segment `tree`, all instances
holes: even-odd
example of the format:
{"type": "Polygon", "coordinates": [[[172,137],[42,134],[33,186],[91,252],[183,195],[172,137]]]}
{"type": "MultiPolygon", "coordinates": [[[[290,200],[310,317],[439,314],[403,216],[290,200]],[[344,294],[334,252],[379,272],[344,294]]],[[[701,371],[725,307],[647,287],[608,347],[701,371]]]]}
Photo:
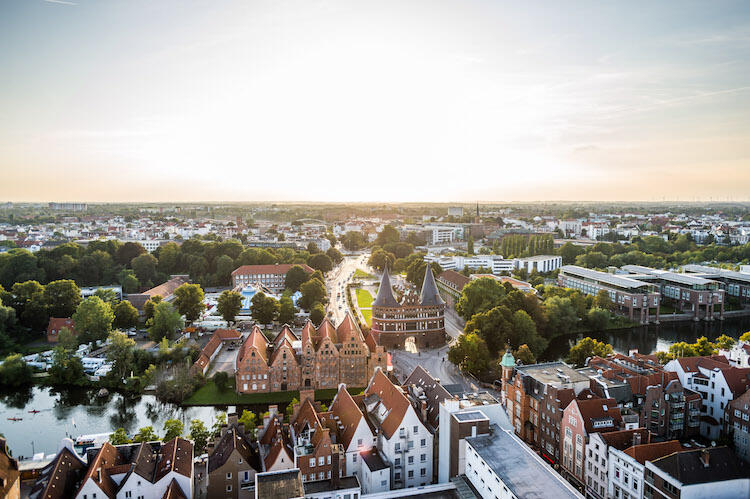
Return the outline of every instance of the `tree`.
{"type": "Polygon", "coordinates": [[[285,288],[290,290],[294,292],[299,290],[301,285],[306,282],[309,278],[308,274],[302,267],[298,265],[294,265],[287,273],[285,277],[285,288]]]}
{"type": "MultiPolygon", "coordinates": [[[[421,259],[416,259],[406,267],[406,279],[413,284],[419,289],[421,289],[426,271],[427,263],[421,259]]],[[[432,262],[430,265],[434,276],[438,276],[443,270],[437,262],[432,262]]]]}
{"type": "Polygon", "coordinates": [[[221,255],[216,259],[215,264],[216,271],[214,276],[214,280],[217,285],[227,285],[231,284],[231,273],[235,267],[233,259],[227,255],[221,255]]]}
{"type": "Polygon", "coordinates": [[[460,316],[468,321],[476,314],[489,310],[497,306],[506,295],[506,289],[496,280],[488,277],[484,277],[469,282],[464,287],[460,298],[455,307],[460,316]]]}
{"type": "Polygon", "coordinates": [[[2,364],[0,364],[0,386],[13,388],[32,383],[32,369],[29,367],[20,354],[14,354],[6,357],[2,364]]]}
{"type": "Polygon", "coordinates": [[[318,302],[313,305],[310,311],[310,318],[311,322],[317,326],[321,324],[321,323],[325,317],[325,309],[323,305],[318,302]]]}
{"type": "Polygon", "coordinates": [[[374,244],[381,247],[389,243],[395,243],[400,241],[400,235],[397,229],[395,229],[391,224],[386,224],[376,238],[374,244]]]}
{"type": "Polygon", "coordinates": [[[6,305],[10,305],[16,310],[16,315],[23,325],[35,329],[41,329],[46,326],[48,319],[47,305],[43,297],[44,287],[36,281],[32,280],[13,284],[9,298],[3,301],[6,305]]]}
{"type": "Polygon", "coordinates": [[[217,301],[217,308],[223,319],[228,322],[233,322],[241,310],[242,302],[242,295],[237,292],[227,290],[222,292],[217,301]]]}
{"type": "Polygon", "coordinates": [[[145,302],[144,307],[144,317],[147,323],[149,319],[153,318],[155,310],[156,305],[162,301],[162,296],[158,295],[154,295],[145,302]]]}
{"type": "Polygon", "coordinates": [[[526,344],[522,344],[517,350],[512,353],[515,359],[520,361],[523,365],[530,365],[536,363],[536,359],[534,355],[526,344]]]}
{"type": "Polygon", "coordinates": [[[343,256],[339,250],[332,246],[326,251],[326,255],[331,259],[334,264],[338,264],[342,262],[343,260],[343,256]]]}
{"type": "Polygon", "coordinates": [[[384,250],[379,248],[374,251],[371,255],[368,261],[368,265],[380,271],[384,271],[386,267],[393,268],[396,259],[395,255],[384,250]]]}
{"type": "Polygon", "coordinates": [[[607,291],[602,289],[598,292],[593,301],[593,306],[605,310],[610,311],[614,309],[614,304],[607,291]]]}
{"type": "Polygon", "coordinates": [[[44,300],[48,309],[49,315],[53,317],[71,317],[81,302],[81,290],[73,280],[57,280],[46,285],[43,292],[44,300]]]}
{"type": "Polygon", "coordinates": [[[139,317],[137,309],[127,300],[123,300],[113,307],[114,319],[113,324],[115,328],[122,329],[129,329],[137,326],[139,317]]]}
{"type": "Polygon", "coordinates": [[[66,327],[62,327],[58,335],[58,345],[69,351],[76,349],[79,344],[78,337],[72,330],[66,327]]]}
{"type": "Polygon", "coordinates": [[[255,413],[249,410],[243,410],[238,422],[239,423],[244,425],[244,429],[246,434],[250,435],[254,435],[257,424],[257,417],[255,413]]]}
{"type": "Polygon", "coordinates": [[[327,300],[327,294],[325,286],[322,282],[317,279],[311,279],[311,280],[303,284],[300,289],[302,295],[298,301],[298,304],[304,309],[309,310],[314,303],[325,303],[327,300]]]}
{"type": "Polygon", "coordinates": [[[474,332],[469,333],[464,333],[459,336],[458,341],[451,346],[448,352],[448,359],[453,363],[462,369],[476,376],[480,376],[488,369],[490,361],[490,355],[485,341],[474,332]]]}
{"type": "Polygon", "coordinates": [[[284,324],[291,324],[294,320],[296,313],[296,309],[291,298],[288,296],[282,296],[279,302],[279,310],[278,319],[279,323],[284,324]]]}
{"type": "Polygon", "coordinates": [[[173,439],[181,436],[184,430],[184,424],[180,420],[176,419],[170,419],[165,421],[163,429],[164,429],[165,433],[163,440],[165,443],[173,439]]]}
{"type": "Polygon", "coordinates": [[[589,310],[586,316],[586,322],[591,329],[596,330],[602,330],[606,329],[609,323],[610,317],[610,312],[604,309],[598,307],[594,307],[589,310]]]}
{"type": "Polygon", "coordinates": [[[571,299],[567,297],[554,296],[546,299],[544,303],[548,322],[548,328],[552,331],[554,335],[561,334],[565,334],[573,330],[578,321],[577,311],[572,304],[571,299]]]}
{"type": "Polygon", "coordinates": [[[331,259],[327,254],[323,253],[317,253],[312,255],[311,255],[307,262],[309,266],[324,273],[331,271],[333,267],[333,263],[331,259]]]}
{"type": "Polygon", "coordinates": [[[299,405],[299,401],[295,396],[286,408],[286,411],[285,411],[287,418],[291,419],[292,416],[294,412],[294,406],[299,405]]]}
{"type": "Polygon", "coordinates": [[[693,346],[696,356],[708,356],[713,355],[717,353],[716,345],[708,340],[705,336],[698,338],[696,342],[693,346]]]}
{"type": "Polygon", "coordinates": [[[170,275],[179,269],[181,262],[182,254],[179,246],[175,242],[170,242],[158,248],[158,257],[157,255],[158,262],[157,266],[158,270],[166,275],[170,275]]]}
{"type": "Polygon", "coordinates": [[[315,242],[311,241],[307,244],[306,250],[307,248],[308,253],[313,254],[320,253],[321,251],[320,249],[315,242]]]}
{"type": "Polygon", "coordinates": [[[205,296],[202,288],[197,284],[188,284],[186,283],[179,286],[174,292],[175,298],[174,302],[180,314],[184,316],[190,322],[194,321],[199,318],[201,314],[205,309],[205,304],[203,303],[205,296]]]}
{"type": "Polygon", "coordinates": [[[144,253],[132,259],[130,265],[139,281],[142,283],[152,282],[155,276],[158,262],[154,256],[148,253],[144,253]]]}
{"type": "Polygon", "coordinates": [[[251,300],[251,304],[250,309],[252,317],[258,322],[262,324],[271,324],[278,314],[279,306],[278,301],[271,297],[266,296],[263,292],[257,292],[251,300]]]}
{"type": "Polygon", "coordinates": [[[746,342],[750,342],[750,331],[743,333],[740,337],[740,341],[746,342]]]}
{"type": "Polygon", "coordinates": [[[714,343],[717,348],[727,351],[734,347],[737,343],[736,340],[730,337],[725,334],[723,334],[717,338],[714,343]]]}
{"type": "Polygon", "coordinates": [[[475,251],[474,250],[474,240],[473,236],[469,235],[467,242],[467,253],[470,255],[474,255],[475,251]]]}
{"type": "Polygon", "coordinates": [[[114,319],[114,314],[110,305],[104,302],[98,296],[91,296],[79,304],[72,318],[75,324],[76,330],[85,342],[99,340],[103,340],[111,330],[114,319]]]}
{"type": "Polygon", "coordinates": [[[139,429],[137,433],[134,435],[133,440],[134,443],[150,442],[159,440],[158,436],[155,432],[153,426],[150,425],[139,429]]]}
{"type": "Polygon", "coordinates": [[[367,242],[364,236],[361,232],[355,231],[349,231],[343,235],[340,240],[343,246],[349,251],[358,251],[367,244],[367,242]]]}
{"type": "Polygon", "coordinates": [[[132,260],[138,256],[147,253],[145,249],[140,243],[132,242],[126,242],[119,247],[116,252],[115,258],[117,262],[122,265],[126,265],[131,264],[132,260]]]}
{"type": "Polygon", "coordinates": [[[134,273],[130,270],[124,269],[121,273],[118,279],[122,287],[124,293],[137,293],[140,287],[140,283],[134,273]]]}
{"type": "Polygon", "coordinates": [[[164,338],[172,338],[176,331],[180,330],[184,326],[184,322],[179,312],[168,302],[161,302],[156,305],[154,315],[148,329],[150,338],[155,341],[160,341],[164,338]]]}
{"type": "Polygon", "coordinates": [[[100,288],[95,291],[93,296],[97,296],[103,301],[113,306],[117,303],[118,300],[116,292],[110,288],[100,288]]]}
{"type": "Polygon", "coordinates": [[[221,412],[216,415],[216,419],[212,427],[212,438],[216,438],[221,434],[221,430],[222,426],[227,424],[227,416],[225,412],[221,412]]]}
{"type": "Polygon", "coordinates": [[[53,349],[53,359],[52,364],[48,372],[48,380],[51,385],[67,385],[82,386],[87,382],[80,358],[76,356],[70,355],[70,352],[61,346],[58,346],[53,349]]]}
{"type": "Polygon", "coordinates": [[[559,255],[562,256],[563,264],[571,264],[575,263],[577,256],[583,253],[585,253],[585,249],[580,246],[575,245],[570,242],[566,242],[565,244],[561,246],[558,252],[559,255]]]}
{"type": "Polygon", "coordinates": [[[213,377],[213,381],[216,387],[220,392],[224,392],[227,388],[229,383],[229,378],[227,373],[223,371],[218,371],[220,372],[215,373],[213,377]]]}
{"type": "Polygon", "coordinates": [[[134,352],[136,345],[135,341],[122,332],[114,331],[109,334],[110,343],[106,354],[107,360],[113,364],[112,371],[112,375],[117,381],[122,380],[127,377],[129,372],[133,369],[134,352]]]}
{"type": "Polygon", "coordinates": [[[205,451],[210,435],[210,433],[204,422],[198,419],[192,419],[190,425],[190,438],[194,443],[195,454],[200,455],[205,451]]]}
{"type": "Polygon", "coordinates": [[[611,345],[589,337],[585,337],[577,342],[570,350],[567,359],[569,363],[573,364],[577,367],[585,367],[587,359],[588,359],[594,356],[605,357],[613,353],[613,349],[611,345]]]}
{"type": "Polygon", "coordinates": [[[110,435],[109,440],[112,445],[120,445],[129,444],[133,442],[128,436],[126,431],[123,427],[118,428],[110,435]]]}

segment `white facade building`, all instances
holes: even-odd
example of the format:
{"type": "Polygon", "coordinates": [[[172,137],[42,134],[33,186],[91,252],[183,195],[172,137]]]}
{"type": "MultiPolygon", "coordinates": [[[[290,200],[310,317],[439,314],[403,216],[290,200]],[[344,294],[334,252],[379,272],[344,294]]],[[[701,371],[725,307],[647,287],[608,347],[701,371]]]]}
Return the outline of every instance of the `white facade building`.
{"type": "Polygon", "coordinates": [[[516,259],[513,260],[515,269],[525,269],[527,273],[531,274],[535,270],[540,273],[544,273],[551,272],[558,269],[562,266],[562,256],[546,255],[537,255],[531,257],[516,259]]]}

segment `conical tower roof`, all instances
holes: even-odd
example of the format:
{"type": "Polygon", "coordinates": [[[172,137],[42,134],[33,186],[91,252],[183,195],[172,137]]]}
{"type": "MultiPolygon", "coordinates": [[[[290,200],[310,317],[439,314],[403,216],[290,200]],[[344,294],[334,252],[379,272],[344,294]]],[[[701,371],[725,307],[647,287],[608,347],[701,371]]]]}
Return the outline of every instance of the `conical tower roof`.
{"type": "Polygon", "coordinates": [[[438,291],[434,278],[430,264],[427,262],[420,298],[420,304],[423,306],[432,306],[443,305],[445,304],[438,291]]]}
{"type": "Polygon", "coordinates": [[[382,276],[380,285],[376,299],[372,304],[373,306],[388,307],[398,307],[399,304],[394,297],[392,291],[387,265],[382,276]]]}

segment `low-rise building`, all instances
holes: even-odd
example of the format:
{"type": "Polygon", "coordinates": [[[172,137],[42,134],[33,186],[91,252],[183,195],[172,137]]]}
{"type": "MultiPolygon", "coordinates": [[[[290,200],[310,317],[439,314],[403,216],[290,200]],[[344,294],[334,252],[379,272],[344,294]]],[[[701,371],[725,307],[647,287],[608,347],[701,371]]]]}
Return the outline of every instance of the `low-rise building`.
{"type": "Polygon", "coordinates": [[[220,434],[207,448],[208,458],[206,465],[206,476],[208,480],[207,497],[244,498],[248,499],[254,496],[255,474],[262,471],[259,454],[251,440],[245,432],[244,426],[237,421],[237,413],[228,415],[227,425],[222,426],[220,434]]]}
{"type": "Polygon", "coordinates": [[[624,430],[602,433],[592,433],[586,447],[586,465],[585,470],[586,496],[598,499],[606,499],[613,496],[609,493],[609,468],[608,464],[610,448],[620,450],[636,445],[649,442],[650,436],[648,430],[641,428],[630,430],[624,430]]]}
{"type": "Polygon", "coordinates": [[[729,402],[726,409],[725,424],[725,433],[734,441],[734,449],[738,457],[750,463],[750,389],[740,396],[729,402]]]}
{"type": "Polygon", "coordinates": [[[645,492],[644,481],[645,463],[683,450],[681,444],[676,440],[662,442],[644,443],[631,446],[623,450],[616,447],[610,447],[608,463],[609,497],[639,499],[643,497],[645,492]]]}
{"type": "Polygon", "coordinates": [[[645,463],[645,498],[660,498],[700,499],[709,497],[713,499],[733,499],[743,497],[750,497],[750,465],[736,457],[729,448],[721,446],[674,453],[645,463]]]}
{"type": "Polygon", "coordinates": [[[656,323],[659,319],[660,295],[655,284],[636,280],[626,276],[606,273],[573,265],[565,265],[560,268],[558,279],[558,284],[562,287],[577,289],[588,295],[595,295],[603,290],[607,292],[617,311],[626,315],[632,320],[637,320],[644,324],[650,322],[653,314],[656,323]]]}
{"type": "Polygon", "coordinates": [[[497,498],[505,499],[527,497],[579,498],[583,497],[549,466],[521,441],[511,433],[493,425],[487,433],[466,437],[465,472],[467,478],[482,498],[492,499],[497,498]]]}
{"type": "Polygon", "coordinates": [[[6,499],[20,499],[20,472],[17,460],[10,455],[5,438],[0,438],[0,496],[6,499]]]}
{"type": "Polygon", "coordinates": [[[57,343],[59,340],[59,335],[62,329],[65,328],[69,329],[73,334],[77,334],[75,328],[75,324],[72,318],[58,318],[50,317],[47,330],[47,341],[50,343],[57,343]]]}
{"type": "Polygon", "coordinates": [[[233,288],[244,287],[251,284],[259,284],[266,287],[274,292],[282,292],[285,288],[285,281],[286,275],[293,266],[298,265],[304,269],[308,274],[312,274],[314,270],[306,264],[272,264],[268,265],[244,265],[237,268],[231,274],[233,288]]]}

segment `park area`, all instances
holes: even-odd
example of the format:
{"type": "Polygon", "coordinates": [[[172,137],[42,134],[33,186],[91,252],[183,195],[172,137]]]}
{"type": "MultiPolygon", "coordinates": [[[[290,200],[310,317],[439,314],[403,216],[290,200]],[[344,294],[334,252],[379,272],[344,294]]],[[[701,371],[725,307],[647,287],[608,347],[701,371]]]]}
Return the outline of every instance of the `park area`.
{"type": "MultiPolygon", "coordinates": [[[[205,385],[201,387],[181,404],[185,406],[242,405],[288,403],[295,399],[299,400],[299,391],[294,390],[290,391],[247,394],[240,394],[235,391],[235,382],[234,378],[229,378],[227,385],[221,391],[212,380],[208,380],[205,385]]],[[[315,400],[324,401],[330,401],[335,395],[338,389],[320,389],[315,391],[315,400]]],[[[359,394],[363,388],[351,387],[346,390],[353,394],[359,394]]]]}
{"type": "Polygon", "coordinates": [[[372,312],[371,308],[373,300],[372,294],[366,289],[360,288],[356,290],[357,302],[357,306],[361,313],[368,327],[371,327],[372,319],[372,312]]]}

